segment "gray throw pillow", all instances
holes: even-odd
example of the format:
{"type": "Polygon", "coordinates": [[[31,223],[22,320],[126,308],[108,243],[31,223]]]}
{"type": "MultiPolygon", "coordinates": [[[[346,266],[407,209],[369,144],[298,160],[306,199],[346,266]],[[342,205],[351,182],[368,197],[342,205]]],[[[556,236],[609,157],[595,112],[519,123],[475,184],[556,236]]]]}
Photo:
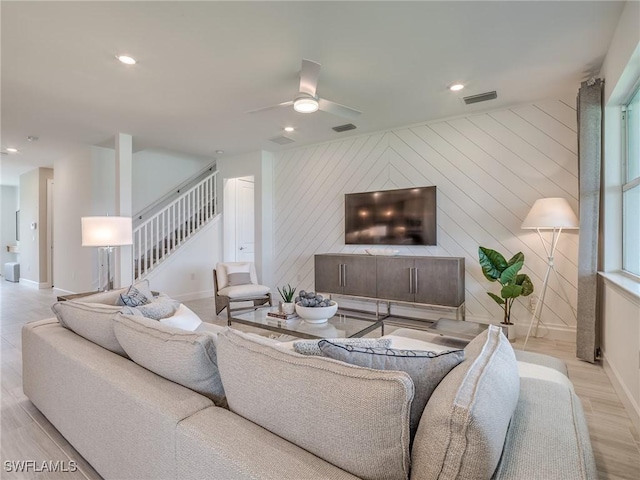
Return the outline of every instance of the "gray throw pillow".
{"type": "Polygon", "coordinates": [[[135,308],[145,317],[155,320],[160,320],[169,317],[173,316],[177,310],[176,306],[172,303],[166,302],[152,302],[135,308]]]}
{"type": "Polygon", "coordinates": [[[404,371],[411,377],[415,388],[415,395],[411,406],[410,417],[410,435],[412,440],[418,427],[422,413],[431,395],[442,379],[456,366],[464,359],[464,350],[456,350],[437,353],[429,351],[403,350],[369,347],[358,347],[336,344],[322,339],[318,345],[324,356],[345,362],[354,365],[380,370],[404,371]]]}
{"type": "Polygon", "coordinates": [[[236,273],[230,273],[227,275],[228,279],[228,286],[232,286],[245,285],[251,284],[250,273],[246,272],[240,272],[236,273]]]}
{"type": "MultiPolygon", "coordinates": [[[[370,347],[387,348],[391,346],[391,338],[339,338],[337,339],[325,339],[335,345],[350,345],[356,347],[370,347]]],[[[294,351],[300,354],[309,355],[322,356],[323,354],[318,345],[323,339],[311,339],[309,340],[305,340],[295,341],[293,344],[294,351]]]]}
{"type": "Polygon", "coordinates": [[[226,401],[217,364],[216,339],[210,333],[195,333],[167,326],[147,318],[118,314],[113,322],[115,335],[124,350],[135,363],[161,376],[211,398],[217,406],[226,406],[226,401]]]}

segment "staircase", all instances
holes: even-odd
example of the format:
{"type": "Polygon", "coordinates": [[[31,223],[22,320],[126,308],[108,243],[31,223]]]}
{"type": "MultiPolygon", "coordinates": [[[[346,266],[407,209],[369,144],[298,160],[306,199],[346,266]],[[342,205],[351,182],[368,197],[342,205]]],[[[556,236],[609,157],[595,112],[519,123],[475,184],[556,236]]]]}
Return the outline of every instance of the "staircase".
{"type": "Polygon", "coordinates": [[[143,278],[210,221],[217,214],[216,189],[216,171],[199,182],[138,226],[133,229],[134,279],[138,280],[143,278]]]}

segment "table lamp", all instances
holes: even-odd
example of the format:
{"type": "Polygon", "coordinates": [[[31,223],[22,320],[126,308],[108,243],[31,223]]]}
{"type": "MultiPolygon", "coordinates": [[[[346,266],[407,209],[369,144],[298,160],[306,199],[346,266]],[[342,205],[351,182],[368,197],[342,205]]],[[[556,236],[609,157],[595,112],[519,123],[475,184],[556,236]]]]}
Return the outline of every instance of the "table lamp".
{"type": "Polygon", "coordinates": [[[102,280],[103,276],[102,271],[103,265],[99,258],[99,291],[108,291],[113,289],[113,249],[118,246],[129,245],[133,244],[132,229],[132,217],[106,216],[81,217],[82,233],[82,246],[86,246],[99,247],[99,255],[102,254],[106,259],[106,282],[104,288],[102,280]]]}
{"type": "Polygon", "coordinates": [[[554,256],[559,239],[563,229],[579,229],[579,221],[569,203],[565,198],[543,198],[536,201],[522,224],[522,229],[535,229],[540,237],[548,259],[548,263],[539,300],[534,311],[523,348],[525,350],[534,322],[536,323],[534,335],[536,337],[540,319],[540,314],[544,304],[546,291],[551,271],[555,274],[561,290],[576,318],[576,313],[573,309],[554,264],[554,256]],[[552,230],[552,236],[549,249],[542,234],[541,230],[552,230]]]}

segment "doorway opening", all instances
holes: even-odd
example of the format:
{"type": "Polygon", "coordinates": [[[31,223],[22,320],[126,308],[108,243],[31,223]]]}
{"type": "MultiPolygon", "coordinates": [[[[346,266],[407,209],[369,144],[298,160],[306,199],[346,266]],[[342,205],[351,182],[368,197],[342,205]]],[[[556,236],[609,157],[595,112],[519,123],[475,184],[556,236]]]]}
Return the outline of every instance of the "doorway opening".
{"type": "Polygon", "coordinates": [[[254,210],[255,200],[254,176],[224,179],[223,198],[223,220],[224,232],[223,249],[224,261],[238,261],[255,262],[255,214],[254,210]]]}
{"type": "Polygon", "coordinates": [[[47,284],[48,288],[54,288],[54,274],[53,270],[54,266],[53,258],[54,254],[54,226],[53,222],[54,208],[54,179],[47,179],[47,189],[46,193],[47,197],[47,225],[46,252],[47,258],[46,262],[47,268],[47,284]]]}

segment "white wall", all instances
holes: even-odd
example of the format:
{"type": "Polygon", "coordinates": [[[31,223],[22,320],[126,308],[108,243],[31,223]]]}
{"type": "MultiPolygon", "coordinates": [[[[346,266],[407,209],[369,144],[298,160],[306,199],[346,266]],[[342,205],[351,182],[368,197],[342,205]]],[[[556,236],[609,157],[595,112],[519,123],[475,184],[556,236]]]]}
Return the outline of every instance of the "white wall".
{"type": "Polygon", "coordinates": [[[49,168],[37,168],[20,176],[20,208],[21,212],[20,233],[20,282],[43,289],[47,286],[47,195],[47,179],[53,178],[53,170],[49,168]],[[32,223],[36,223],[36,229],[31,228],[32,223]]]}
{"type": "MultiPolygon", "coordinates": [[[[13,246],[17,245],[16,236],[16,212],[18,209],[18,198],[19,192],[18,187],[3,185],[0,188],[0,204],[1,208],[0,217],[0,268],[4,269],[4,263],[18,261],[18,254],[7,252],[7,246],[13,246]]],[[[3,275],[5,270],[2,270],[3,275]]]]}
{"type": "Polygon", "coordinates": [[[94,207],[93,192],[96,187],[93,178],[92,146],[79,149],[70,156],[55,161],[54,168],[56,175],[54,193],[54,288],[67,292],[80,292],[96,290],[98,286],[97,249],[81,246],[81,217],[97,214],[104,215],[104,211],[95,212],[94,207]]]}
{"type": "MultiPolygon", "coordinates": [[[[566,197],[577,213],[578,196],[575,93],[561,99],[552,99],[491,112],[429,123],[336,141],[275,154],[273,187],[274,193],[273,277],[270,285],[292,284],[305,289],[313,288],[314,278],[313,254],[327,252],[363,252],[365,247],[346,246],[344,242],[344,193],[433,185],[438,187],[438,247],[396,247],[405,255],[464,256],[466,264],[466,300],[468,319],[501,321],[501,309],[485,293],[496,288],[483,277],[477,258],[478,245],[496,249],[509,256],[521,250],[526,258],[524,271],[530,275],[536,288],[540,289],[547,265],[546,255],[536,233],[519,228],[534,201],[543,197],[566,197]]],[[[556,279],[552,277],[541,319],[557,334],[574,337],[575,319],[556,279]]],[[[561,237],[556,264],[571,303],[575,308],[577,277],[577,233],[568,232],[561,237]]],[[[528,299],[514,307],[512,320],[521,327],[528,326],[531,316],[528,299]]]]}
{"type": "Polygon", "coordinates": [[[213,158],[203,157],[168,151],[150,149],[137,152],[133,154],[133,191],[132,202],[133,212],[137,213],[172,191],[175,187],[201,171],[213,162],[213,158]]]}
{"type": "Polygon", "coordinates": [[[604,168],[604,271],[608,273],[602,289],[602,352],[606,370],[638,430],[640,427],[640,281],[616,273],[622,268],[622,198],[621,189],[623,170],[621,119],[621,106],[627,101],[636,83],[640,78],[640,2],[627,2],[605,60],[600,76],[605,79],[605,104],[604,119],[605,125],[604,168]]]}
{"type": "Polygon", "coordinates": [[[221,216],[219,215],[191,238],[188,242],[183,245],[155,270],[150,273],[147,277],[153,290],[164,292],[178,300],[185,301],[213,296],[213,270],[218,262],[222,260],[221,242],[222,228],[221,216]]]}

